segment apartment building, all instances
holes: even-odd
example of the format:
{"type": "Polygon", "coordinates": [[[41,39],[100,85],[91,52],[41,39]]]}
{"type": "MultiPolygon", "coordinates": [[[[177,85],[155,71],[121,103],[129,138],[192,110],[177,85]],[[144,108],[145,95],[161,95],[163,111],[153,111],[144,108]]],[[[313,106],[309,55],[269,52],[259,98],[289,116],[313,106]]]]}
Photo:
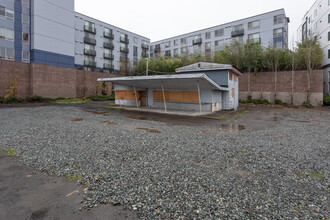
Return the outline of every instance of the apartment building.
{"type": "Polygon", "coordinates": [[[149,47],[150,39],[100,21],[79,13],[75,13],[75,63],[77,68],[95,71],[101,71],[109,73],[117,73],[123,65],[127,63],[132,67],[137,64],[139,59],[149,57],[149,47]]]}
{"type": "Polygon", "coordinates": [[[286,15],[284,9],[274,11],[247,18],[235,21],[209,28],[193,32],[151,43],[150,50],[150,57],[165,56],[169,56],[174,57],[182,55],[185,56],[193,53],[195,54],[206,53],[223,50],[225,45],[230,43],[235,40],[246,43],[259,43],[264,47],[272,46],[276,48],[284,49],[288,48],[288,24],[290,21],[286,15]]]}
{"type": "Polygon", "coordinates": [[[297,30],[297,38],[298,42],[302,42],[306,39],[310,39],[317,38],[319,41],[322,49],[324,53],[323,63],[322,63],[324,75],[324,84],[323,88],[325,93],[330,93],[330,0],[316,0],[312,6],[307,12],[303,18],[301,24],[297,30]]]}
{"type": "Polygon", "coordinates": [[[123,65],[133,67],[141,57],[148,57],[149,49],[150,39],[125,30],[78,13],[74,11],[74,0],[0,0],[0,59],[4,59],[25,62],[37,63],[53,65],[110,73],[115,73],[119,72],[123,65]]]}

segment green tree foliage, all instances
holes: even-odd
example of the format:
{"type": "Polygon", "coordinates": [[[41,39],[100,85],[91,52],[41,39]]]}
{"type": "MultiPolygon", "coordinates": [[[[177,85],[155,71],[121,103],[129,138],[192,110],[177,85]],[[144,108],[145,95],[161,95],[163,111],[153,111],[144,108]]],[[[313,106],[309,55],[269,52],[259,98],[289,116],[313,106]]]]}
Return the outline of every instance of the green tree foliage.
{"type": "MultiPolygon", "coordinates": [[[[197,62],[208,62],[232,64],[243,72],[278,71],[291,71],[293,66],[297,70],[305,70],[309,68],[309,66],[313,69],[321,67],[323,53],[318,42],[313,40],[298,44],[298,47],[295,51],[276,49],[272,47],[264,48],[258,43],[254,44],[247,44],[237,41],[233,41],[232,43],[225,45],[224,49],[220,51],[213,51],[212,53],[192,54],[188,56],[182,56],[174,58],[170,57],[163,57],[151,58],[149,61],[149,75],[172,74],[176,73],[174,69],[197,62]]],[[[141,59],[136,66],[134,70],[134,75],[146,75],[146,59],[141,59]]]]}

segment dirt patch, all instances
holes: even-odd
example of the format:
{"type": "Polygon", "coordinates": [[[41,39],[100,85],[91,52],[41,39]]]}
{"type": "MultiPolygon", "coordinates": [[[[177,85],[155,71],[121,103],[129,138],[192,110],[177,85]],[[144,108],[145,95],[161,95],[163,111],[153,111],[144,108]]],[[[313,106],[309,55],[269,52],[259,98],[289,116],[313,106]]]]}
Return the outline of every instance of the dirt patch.
{"type": "Polygon", "coordinates": [[[141,128],[135,128],[139,130],[144,130],[150,133],[163,133],[160,131],[155,129],[141,128]]]}
{"type": "Polygon", "coordinates": [[[71,122],[77,122],[85,120],[82,118],[75,118],[77,119],[72,119],[71,122]]]}
{"type": "Polygon", "coordinates": [[[103,124],[110,125],[118,125],[118,123],[107,121],[102,121],[99,123],[103,124]]]}

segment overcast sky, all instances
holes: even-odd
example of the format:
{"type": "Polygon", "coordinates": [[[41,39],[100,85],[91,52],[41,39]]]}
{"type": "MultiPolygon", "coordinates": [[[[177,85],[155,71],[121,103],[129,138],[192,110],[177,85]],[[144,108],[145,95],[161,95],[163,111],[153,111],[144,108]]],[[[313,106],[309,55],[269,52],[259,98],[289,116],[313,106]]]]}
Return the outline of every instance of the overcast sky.
{"type": "Polygon", "coordinates": [[[303,17],[316,0],[226,0],[165,0],[166,1],[157,0],[75,0],[75,10],[78,12],[100,20],[143,36],[150,38],[152,42],[198,30],[241,19],[279,9],[284,8],[286,12],[286,16],[290,18],[289,33],[289,41],[291,42],[303,17]]]}

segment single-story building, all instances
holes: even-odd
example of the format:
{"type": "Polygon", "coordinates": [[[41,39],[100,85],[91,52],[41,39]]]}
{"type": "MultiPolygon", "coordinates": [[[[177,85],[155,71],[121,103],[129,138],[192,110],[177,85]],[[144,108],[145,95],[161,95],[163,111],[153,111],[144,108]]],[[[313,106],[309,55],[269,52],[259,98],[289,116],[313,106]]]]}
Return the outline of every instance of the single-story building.
{"type": "Polygon", "coordinates": [[[112,82],[116,94],[115,101],[116,105],[157,108],[177,110],[196,111],[203,113],[225,110],[236,109],[238,106],[238,76],[243,75],[240,71],[231,65],[225,64],[210,63],[204,62],[200,62],[176,69],[176,74],[170,75],[133,76],[126,77],[106,78],[101,78],[97,80],[103,82],[112,82]]]}

